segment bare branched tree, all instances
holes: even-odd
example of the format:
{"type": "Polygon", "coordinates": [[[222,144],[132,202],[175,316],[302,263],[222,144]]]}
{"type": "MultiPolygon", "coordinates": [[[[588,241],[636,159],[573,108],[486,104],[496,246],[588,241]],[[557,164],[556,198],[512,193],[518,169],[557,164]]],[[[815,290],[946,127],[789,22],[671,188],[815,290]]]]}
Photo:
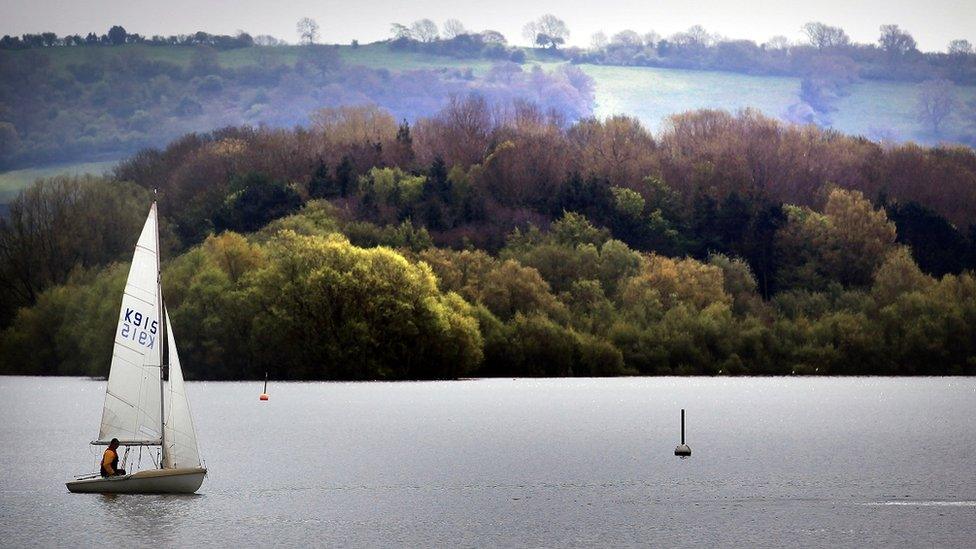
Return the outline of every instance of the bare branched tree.
{"type": "Polygon", "coordinates": [[[787,50],[790,46],[790,42],[788,38],[781,35],[771,37],[767,42],[763,44],[763,47],[768,50],[772,50],[777,51],[787,50]]]}
{"type": "Polygon", "coordinates": [[[608,43],[608,39],[606,34],[602,31],[598,31],[591,36],[591,48],[595,50],[600,50],[606,47],[608,43]]]}
{"type": "Polygon", "coordinates": [[[488,29],[481,32],[480,34],[482,38],[485,43],[489,43],[506,44],[507,40],[503,34],[497,31],[488,29]]]}
{"type": "Polygon", "coordinates": [[[445,21],[443,27],[443,35],[445,39],[452,39],[463,34],[467,34],[467,31],[462,23],[458,19],[452,18],[445,21]]]}
{"type": "Polygon", "coordinates": [[[425,18],[414,22],[411,26],[410,31],[413,37],[418,40],[424,42],[432,42],[438,39],[439,34],[437,25],[429,19],[425,18]]]}
{"type": "Polygon", "coordinates": [[[296,23],[296,29],[302,44],[313,44],[318,40],[319,34],[319,25],[312,19],[308,17],[303,17],[296,23]]]}
{"type": "Polygon", "coordinates": [[[657,32],[652,30],[645,33],[642,38],[645,44],[650,47],[656,47],[657,43],[661,40],[661,35],[657,32]]]}
{"type": "Polygon", "coordinates": [[[929,127],[935,135],[939,135],[945,122],[951,115],[956,105],[955,93],[953,85],[949,80],[931,80],[920,84],[917,101],[917,117],[919,122],[929,127]]]}
{"type": "Polygon", "coordinates": [[[537,20],[527,23],[523,28],[523,36],[535,45],[556,49],[558,45],[563,44],[570,34],[570,32],[564,21],[551,14],[545,14],[537,20]]]}
{"type": "Polygon", "coordinates": [[[704,48],[709,46],[715,42],[715,38],[711,35],[700,25],[694,25],[684,32],[676,33],[670,37],[670,42],[678,46],[694,48],[704,48]]]}
{"type": "Polygon", "coordinates": [[[956,39],[951,41],[948,45],[947,51],[951,57],[964,57],[967,55],[973,54],[973,46],[967,39],[956,39]]]}
{"type": "Polygon", "coordinates": [[[833,27],[820,22],[808,22],[800,28],[806,35],[813,46],[820,49],[846,45],[850,43],[850,39],[844,30],[838,27],[833,27]]]}
{"type": "Polygon", "coordinates": [[[613,35],[611,42],[614,46],[631,47],[643,47],[643,39],[638,33],[632,30],[623,30],[613,35]]]}

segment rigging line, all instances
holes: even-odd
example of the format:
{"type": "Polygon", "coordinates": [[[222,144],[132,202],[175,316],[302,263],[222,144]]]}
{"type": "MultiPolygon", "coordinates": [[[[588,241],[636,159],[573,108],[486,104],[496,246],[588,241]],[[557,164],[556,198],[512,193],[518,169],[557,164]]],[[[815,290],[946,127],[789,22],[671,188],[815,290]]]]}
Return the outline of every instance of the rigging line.
{"type": "MultiPolygon", "coordinates": [[[[145,304],[149,306],[155,306],[155,303],[142,297],[127,291],[125,290],[124,295],[140,301],[145,304]]],[[[143,290],[139,289],[142,291],[149,291],[147,290],[143,290]]]]}
{"type": "Polygon", "coordinates": [[[129,407],[138,409],[136,404],[131,403],[127,400],[122,398],[114,393],[109,389],[107,387],[106,392],[107,395],[111,396],[120,402],[124,404],[129,406],[129,407]]]}

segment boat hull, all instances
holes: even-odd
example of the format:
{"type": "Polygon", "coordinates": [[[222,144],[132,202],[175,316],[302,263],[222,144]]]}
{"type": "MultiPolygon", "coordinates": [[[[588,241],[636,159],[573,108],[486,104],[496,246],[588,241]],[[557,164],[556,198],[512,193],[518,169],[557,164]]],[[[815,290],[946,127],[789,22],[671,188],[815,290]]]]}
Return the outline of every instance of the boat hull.
{"type": "Polygon", "coordinates": [[[142,471],[136,473],[114,477],[99,477],[66,482],[67,489],[73,493],[118,493],[141,494],[193,494],[201,486],[207,471],[204,467],[196,468],[158,469],[142,471]]]}

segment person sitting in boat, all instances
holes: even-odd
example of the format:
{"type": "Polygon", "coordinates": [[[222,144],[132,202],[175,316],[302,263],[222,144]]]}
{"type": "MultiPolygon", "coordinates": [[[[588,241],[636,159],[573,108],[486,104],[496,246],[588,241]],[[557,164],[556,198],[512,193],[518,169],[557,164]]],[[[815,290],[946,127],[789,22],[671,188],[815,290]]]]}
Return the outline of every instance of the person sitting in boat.
{"type": "Polygon", "coordinates": [[[117,438],[113,438],[103,455],[101,466],[101,476],[105,477],[125,475],[126,474],[125,470],[118,467],[118,463],[119,459],[117,450],[119,445],[119,441],[117,438]]]}

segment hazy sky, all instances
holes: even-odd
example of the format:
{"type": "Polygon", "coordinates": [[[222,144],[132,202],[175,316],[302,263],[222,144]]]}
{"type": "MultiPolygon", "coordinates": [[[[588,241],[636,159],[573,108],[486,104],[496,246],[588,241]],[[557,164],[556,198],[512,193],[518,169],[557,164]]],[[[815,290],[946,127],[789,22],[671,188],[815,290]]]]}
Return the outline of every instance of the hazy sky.
{"type": "Polygon", "coordinates": [[[296,42],[295,22],[306,15],[320,23],[322,42],[347,43],[354,38],[366,43],[388,37],[391,22],[407,23],[426,16],[441,26],[446,18],[458,18],[471,30],[495,29],[506,35],[511,43],[524,43],[520,30],[525,22],[549,11],[565,21],[571,30],[570,45],[589,45],[591,34],[602,29],[609,35],[627,28],[643,33],[652,29],[665,36],[696,24],[731,38],[748,38],[761,42],[778,33],[796,41],[802,38],[799,28],[804,22],[815,20],[843,27],[856,42],[875,42],[880,24],[894,23],[912,32],[922,50],[944,50],[950,39],[965,38],[976,44],[976,0],[934,0],[914,1],[886,0],[692,0],[667,2],[655,0],[609,0],[589,2],[578,0],[495,0],[491,1],[419,0],[408,1],[370,0],[355,2],[332,0],[305,0],[285,1],[263,0],[87,0],[0,0],[0,34],[53,31],[60,35],[96,31],[103,34],[111,24],[121,24],[129,31],[147,35],[188,33],[200,30],[229,35],[240,29],[253,34],[268,34],[296,42]]]}

